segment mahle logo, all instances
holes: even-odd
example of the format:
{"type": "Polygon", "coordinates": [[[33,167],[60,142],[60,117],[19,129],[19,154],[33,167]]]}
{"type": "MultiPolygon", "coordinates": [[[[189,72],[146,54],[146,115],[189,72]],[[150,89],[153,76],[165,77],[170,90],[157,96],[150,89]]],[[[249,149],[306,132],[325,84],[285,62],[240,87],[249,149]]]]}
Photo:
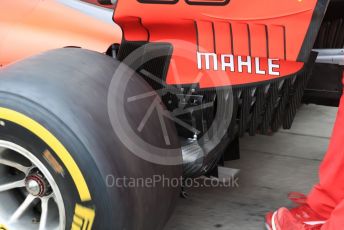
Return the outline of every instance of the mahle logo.
{"type": "Polygon", "coordinates": [[[276,76],[280,76],[280,59],[262,58],[257,57],[253,58],[250,56],[235,56],[231,54],[223,54],[219,55],[214,53],[207,53],[197,52],[197,66],[199,70],[205,70],[222,71],[243,73],[245,72],[250,74],[267,75],[276,76]]]}

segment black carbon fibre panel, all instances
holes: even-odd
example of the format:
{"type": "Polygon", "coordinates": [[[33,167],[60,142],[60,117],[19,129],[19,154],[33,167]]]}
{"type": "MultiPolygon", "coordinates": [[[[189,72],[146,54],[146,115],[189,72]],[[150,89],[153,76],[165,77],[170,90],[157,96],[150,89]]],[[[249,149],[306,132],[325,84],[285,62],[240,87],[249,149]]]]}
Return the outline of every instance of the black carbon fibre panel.
{"type": "Polygon", "coordinates": [[[344,48],[344,13],[343,15],[344,9],[344,1],[340,0],[341,1],[331,1],[322,24],[315,44],[315,48],[319,49],[332,48],[344,48]]]}

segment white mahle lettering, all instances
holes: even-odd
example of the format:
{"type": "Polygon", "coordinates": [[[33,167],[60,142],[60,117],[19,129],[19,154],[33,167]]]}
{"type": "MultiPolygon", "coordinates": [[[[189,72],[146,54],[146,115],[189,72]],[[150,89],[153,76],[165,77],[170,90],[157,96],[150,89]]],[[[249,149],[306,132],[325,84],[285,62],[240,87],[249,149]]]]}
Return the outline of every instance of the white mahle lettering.
{"type": "Polygon", "coordinates": [[[269,59],[256,57],[254,58],[250,56],[235,56],[231,54],[224,54],[218,55],[214,53],[197,52],[197,64],[199,70],[209,70],[216,71],[220,70],[230,72],[235,72],[253,74],[263,75],[280,76],[280,64],[279,59],[269,59]]]}

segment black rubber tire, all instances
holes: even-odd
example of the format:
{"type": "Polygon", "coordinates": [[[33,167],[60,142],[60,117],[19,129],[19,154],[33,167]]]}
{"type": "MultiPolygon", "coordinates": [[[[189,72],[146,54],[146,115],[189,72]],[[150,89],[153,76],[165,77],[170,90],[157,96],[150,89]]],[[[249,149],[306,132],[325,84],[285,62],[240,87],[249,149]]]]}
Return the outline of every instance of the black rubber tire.
{"type": "MultiPolygon", "coordinates": [[[[180,187],[164,187],[161,183],[153,188],[122,188],[114,186],[108,186],[106,181],[109,175],[118,178],[124,177],[133,178],[148,178],[157,175],[163,175],[167,178],[179,178],[182,174],[182,166],[166,166],[150,163],[136,156],[122,143],[112,129],[107,109],[107,92],[113,74],[118,66],[119,62],[105,55],[82,49],[69,48],[54,50],[24,60],[4,68],[0,69],[0,120],[4,121],[6,125],[0,129],[0,139],[10,140],[33,152],[49,169],[62,193],[66,210],[66,229],[70,229],[73,225],[78,226],[82,229],[93,229],[138,230],[155,230],[162,229],[170,216],[174,207],[180,191],[180,187]],[[20,114],[36,122],[43,127],[57,139],[69,153],[77,166],[89,190],[90,197],[76,185],[77,180],[73,179],[76,172],[67,166],[61,157],[45,139],[35,133],[35,130],[29,130],[26,121],[18,121],[13,117],[3,117],[3,113],[8,110],[20,114]],[[63,169],[64,174],[54,168],[43,158],[42,154],[47,148],[63,169]],[[83,207],[83,211],[78,213],[76,206],[83,207]],[[91,214],[95,214],[94,221],[91,214]]],[[[158,119],[151,119],[146,130],[140,134],[143,138],[159,145],[164,139],[157,123],[158,119]]],[[[135,75],[133,79],[134,84],[128,85],[129,91],[148,92],[153,90],[140,77],[135,75]]],[[[178,137],[173,123],[166,120],[166,125],[170,133],[171,146],[178,148],[178,137]]],[[[144,105],[126,110],[128,116],[134,121],[138,116],[142,117],[144,105]]],[[[143,102],[149,107],[150,99],[143,102]]]]}

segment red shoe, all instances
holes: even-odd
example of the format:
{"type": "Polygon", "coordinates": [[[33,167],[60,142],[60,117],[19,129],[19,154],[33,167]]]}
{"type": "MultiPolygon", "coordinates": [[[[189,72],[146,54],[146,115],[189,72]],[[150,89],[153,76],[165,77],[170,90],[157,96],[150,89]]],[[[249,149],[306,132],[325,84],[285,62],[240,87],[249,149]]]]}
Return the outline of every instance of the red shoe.
{"type": "Polygon", "coordinates": [[[281,208],[273,214],[272,219],[272,230],[320,230],[324,223],[314,224],[311,225],[303,223],[294,218],[292,214],[289,210],[285,208],[281,208]]]}
{"type": "Polygon", "coordinates": [[[288,199],[292,201],[296,204],[301,205],[307,204],[307,196],[304,194],[296,192],[290,192],[288,195],[288,199]]]}
{"type": "MultiPolygon", "coordinates": [[[[292,216],[295,220],[302,224],[311,225],[309,226],[315,225],[324,224],[326,220],[326,219],[320,216],[314,211],[313,211],[307,203],[307,198],[304,194],[298,193],[293,192],[288,195],[289,199],[293,201],[295,203],[300,205],[296,207],[289,210],[288,210],[292,216]]],[[[268,212],[265,217],[265,221],[266,229],[268,230],[272,230],[272,217],[274,213],[272,212],[268,212]]]]}

